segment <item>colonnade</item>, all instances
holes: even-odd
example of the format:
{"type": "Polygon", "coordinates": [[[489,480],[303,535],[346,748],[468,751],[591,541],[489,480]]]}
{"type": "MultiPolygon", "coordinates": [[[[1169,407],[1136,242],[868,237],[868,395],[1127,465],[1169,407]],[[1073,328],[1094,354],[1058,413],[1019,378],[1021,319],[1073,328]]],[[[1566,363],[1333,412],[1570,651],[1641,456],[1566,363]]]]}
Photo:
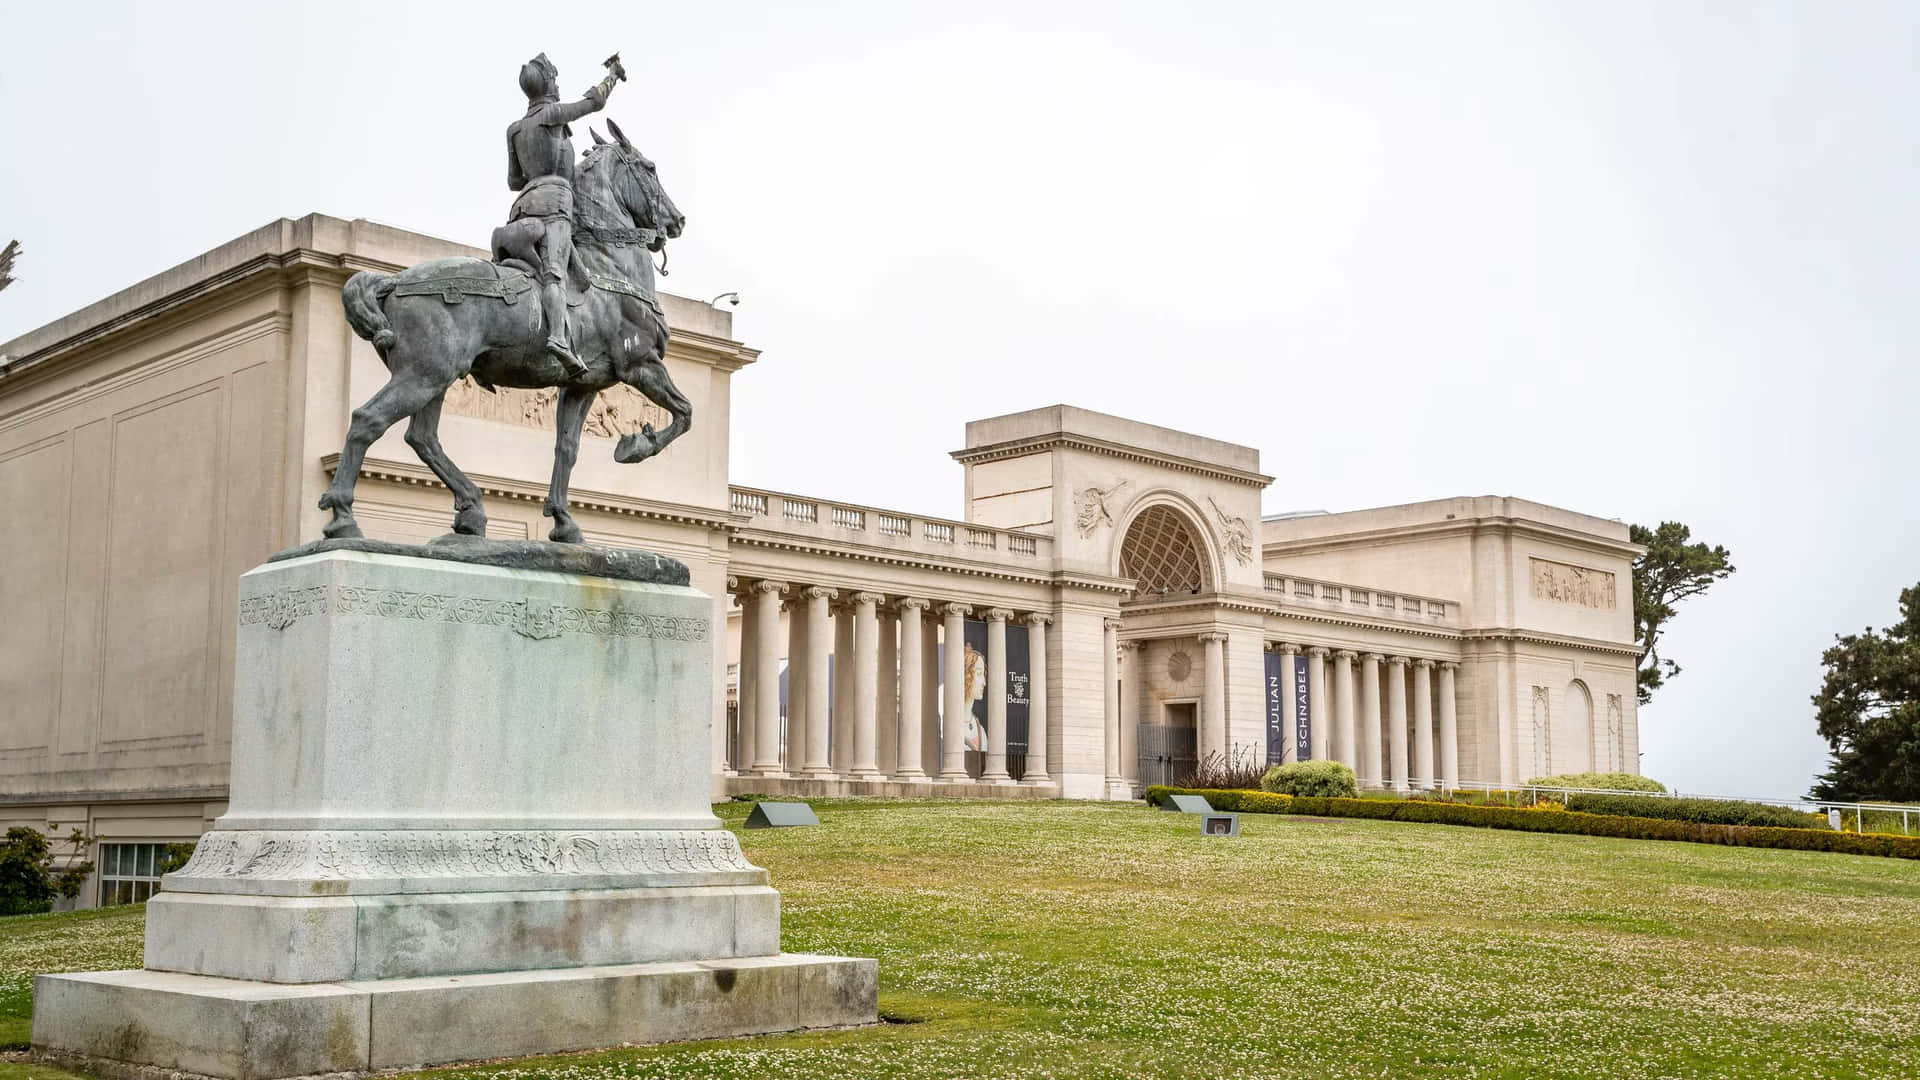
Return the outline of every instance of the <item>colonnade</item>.
{"type": "MultiPolygon", "coordinates": [[[[742,775],[904,782],[976,782],[966,769],[965,718],[970,709],[962,643],[971,605],[862,591],[843,596],[836,588],[765,579],[732,583],[742,609],[735,771],[742,775]],[[787,719],[783,730],[780,708],[781,610],[789,611],[785,654],[788,659],[787,719]]],[[[1029,638],[1029,723],[1023,784],[1049,784],[1047,748],[1047,615],[994,607],[979,612],[986,625],[986,746],[980,783],[1015,784],[1007,766],[1007,623],[1018,618],[1027,625],[1029,638]]]]}
{"type": "Polygon", "coordinates": [[[1459,784],[1456,682],[1458,663],[1281,642],[1273,648],[1285,656],[1283,670],[1292,673],[1297,655],[1307,654],[1312,758],[1331,758],[1352,767],[1362,785],[1403,791],[1459,784]]]}

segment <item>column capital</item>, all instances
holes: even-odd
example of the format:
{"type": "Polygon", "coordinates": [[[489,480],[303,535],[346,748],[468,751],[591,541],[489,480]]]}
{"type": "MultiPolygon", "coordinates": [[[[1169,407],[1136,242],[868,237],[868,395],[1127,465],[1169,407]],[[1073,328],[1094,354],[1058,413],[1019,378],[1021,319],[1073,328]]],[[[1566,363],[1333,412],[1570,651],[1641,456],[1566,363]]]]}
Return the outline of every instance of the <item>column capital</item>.
{"type": "Polygon", "coordinates": [[[1112,617],[1105,617],[1102,622],[1103,629],[1111,631],[1117,631],[1120,627],[1120,620],[1112,617]]]}
{"type": "Polygon", "coordinates": [[[972,612],[972,606],[959,603],[948,603],[941,606],[940,613],[948,617],[959,616],[964,617],[972,612]]]}
{"type": "Polygon", "coordinates": [[[1033,612],[1024,616],[1024,620],[1030,627],[1043,627],[1050,624],[1053,621],[1051,616],[1040,612],[1033,612]]]}
{"type": "Polygon", "coordinates": [[[1377,664],[1383,660],[1383,656],[1381,654],[1369,652],[1364,654],[1363,658],[1366,662],[1377,664]]]}
{"type": "Polygon", "coordinates": [[[820,599],[833,600],[838,596],[838,589],[816,585],[804,587],[801,594],[810,600],[820,599]]]}
{"type": "Polygon", "coordinates": [[[932,606],[930,601],[924,598],[916,597],[903,597],[895,603],[895,607],[901,610],[906,610],[910,609],[923,611],[928,609],[932,606]]]}
{"type": "Polygon", "coordinates": [[[733,593],[739,590],[740,586],[740,579],[733,575],[727,575],[725,582],[725,587],[728,593],[733,593]]]}
{"type": "Polygon", "coordinates": [[[1010,609],[1002,607],[994,607],[984,612],[984,618],[990,622],[1004,623],[1013,618],[1015,613],[1010,609]]]}
{"type": "Polygon", "coordinates": [[[1419,669],[1426,670],[1431,670],[1436,666],[1436,662],[1430,659],[1425,658],[1421,658],[1414,661],[1414,666],[1419,669]]]}
{"type": "Polygon", "coordinates": [[[1398,667],[1404,667],[1411,662],[1409,658],[1405,656],[1389,656],[1386,661],[1392,665],[1398,667]]]}
{"type": "Polygon", "coordinates": [[[1198,635],[1198,640],[1204,644],[1224,644],[1228,639],[1228,635],[1220,632],[1206,632],[1198,635]]]}
{"type": "Polygon", "coordinates": [[[1303,651],[1301,646],[1297,643],[1288,641],[1273,643],[1272,647],[1277,651],[1289,654],[1297,654],[1303,651]]]}
{"type": "Polygon", "coordinates": [[[1317,646],[1309,646],[1306,651],[1311,656],[1317,659],[1326,659],[1332,651],[1326,647],[1317,646]]]}
{"type": "Polygon", "coordinates": [[[754,594],[783,594],[789,587],[787,582],[768,579],[762,579],[752,583],[750,589],[754,594]]]}
{"type": "Polygon", "coordinates": [[[1449,675],[1457,672],[1460,666],[1457,662],[1449,661],[1444,661],[1439,664],[1441,670],[1449,675]]]}
{"type": "Polygon", "coordinates": [[[853,594],[851,598],[854,605],[872,605],[877,606],[885,602],[884,594],[862,591],[853,594]]]}
{"type": "Polygon", "coordinates": [[[1355,660],[1358,654],[1355,651],[1342,649],[1338,651],[1334,654],[1336,659],[1349,664],[1355,660]]]}
{"type": "Polygon", "coordinates": [[[1128,639],[1119,642],[1119,646],[1124,650],[1131,651],[1135,651],[1143,647],[1144,641],[1137,639],[1128,639]]]}

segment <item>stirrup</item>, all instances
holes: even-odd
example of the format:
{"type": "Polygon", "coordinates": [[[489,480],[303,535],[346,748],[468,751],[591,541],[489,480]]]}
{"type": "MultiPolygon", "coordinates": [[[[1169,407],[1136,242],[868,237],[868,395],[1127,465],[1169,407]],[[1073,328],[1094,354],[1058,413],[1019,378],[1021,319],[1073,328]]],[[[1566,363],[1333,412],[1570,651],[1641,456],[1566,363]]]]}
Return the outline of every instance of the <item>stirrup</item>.
{"type": "Polygon", "coordinates": [[[546,343],[546,347],[550,354],[559,360],[570,378],[578,378],[587,374],[588,366],[582,361],[565,344],[551,338],[546,343]]]}

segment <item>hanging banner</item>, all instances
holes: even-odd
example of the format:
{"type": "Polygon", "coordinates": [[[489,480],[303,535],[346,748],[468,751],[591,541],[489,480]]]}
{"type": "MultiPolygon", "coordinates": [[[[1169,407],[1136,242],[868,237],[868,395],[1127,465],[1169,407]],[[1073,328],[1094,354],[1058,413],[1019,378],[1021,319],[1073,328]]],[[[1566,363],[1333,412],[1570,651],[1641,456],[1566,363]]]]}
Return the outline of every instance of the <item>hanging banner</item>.
{"type": "Polygon", "coordinates": [[[1295,761],[1311,760],[1310,683],[1308,673],[1309,656],[1296,653],[1293,676],[1293,692],[1296,739],[1295,748],[1295,761]]]}
{"type": "Polygon", "coordinates": [[[1279,764],[1286,760],[1288,750],[1295,736],[1290,723],[1291,679],[1292,673],[1284,670],[1284,654],[1269,651],[1264,654],[1265,666],[1266,763],[1270,765],[1279,764]]]}
{"type": "MultiPolygon", "coordinates": [[[[987,692],[987,624],[980,620],[967,620],[964,625],[963,681],[969,706],[963,738],[965,749],[984,753],[988,748],[987,692]]],[[[1010,624],[1005,629],[1007,678],[1006,693],[1006,754],[1019,755],[1026,753],[1029,726],[1030,662],[1027,627],[1010,624]]]]}

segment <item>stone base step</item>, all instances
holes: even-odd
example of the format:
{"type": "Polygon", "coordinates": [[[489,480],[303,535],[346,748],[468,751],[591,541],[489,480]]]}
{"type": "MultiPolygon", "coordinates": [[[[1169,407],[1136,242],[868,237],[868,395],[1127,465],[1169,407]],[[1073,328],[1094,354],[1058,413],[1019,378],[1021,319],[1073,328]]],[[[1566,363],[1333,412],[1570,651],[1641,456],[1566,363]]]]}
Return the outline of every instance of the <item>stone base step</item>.
{"type": "Polygon", "coordinates": [[[35,1056],[104,1076],[200,1076],[234,1080],[267,1080],[526,1056],[620,1045],[718,1038],[878,1022],[875,960],[799,954],[764,957],[388,980],[289,985],[140,970],[36,976],[31,1040],[35,1056]]]}
{"type": "Polygon", "coordinates": [[[913,798],[969,798],[995,800],[1033,800],[1059,798],[1059,784],[987,783],[971,780],[960,782],[928,780],[917,781],[758,776],[749,774],[725,776],[724,789],[728,795],[755,793],[771,796],[802,799],[860,797],[913,798]]]}

